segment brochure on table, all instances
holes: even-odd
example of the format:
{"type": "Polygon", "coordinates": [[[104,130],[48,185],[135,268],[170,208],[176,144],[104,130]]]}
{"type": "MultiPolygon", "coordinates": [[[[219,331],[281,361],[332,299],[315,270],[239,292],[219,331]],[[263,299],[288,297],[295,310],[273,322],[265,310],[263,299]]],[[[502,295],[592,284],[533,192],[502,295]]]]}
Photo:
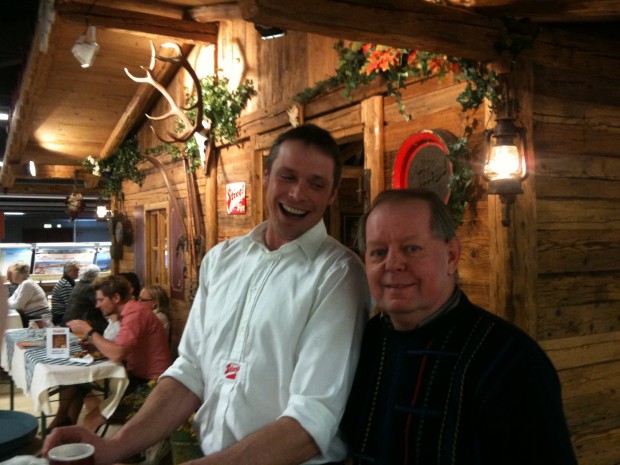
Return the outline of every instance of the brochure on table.
{"type": "Polygon", "coordinates": [[[70,337],[69,328],[63,327],[53,327],[51,328],[47,328],[47,335],[46,339],[47,343],[47,358],[70,358],[70,337]]]}

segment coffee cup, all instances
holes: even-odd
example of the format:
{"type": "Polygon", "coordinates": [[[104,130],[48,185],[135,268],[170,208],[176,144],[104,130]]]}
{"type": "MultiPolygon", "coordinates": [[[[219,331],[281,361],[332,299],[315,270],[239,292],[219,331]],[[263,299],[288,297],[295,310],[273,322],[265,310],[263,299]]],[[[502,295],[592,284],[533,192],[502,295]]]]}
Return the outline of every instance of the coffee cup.
{"type": "Polygon", "coordinates": [[[48,460],[50,465],[95,465],[94,456],[95,448],[91,444],[81,443],[73,443],[55,447],[48,452],[48,460]]]}

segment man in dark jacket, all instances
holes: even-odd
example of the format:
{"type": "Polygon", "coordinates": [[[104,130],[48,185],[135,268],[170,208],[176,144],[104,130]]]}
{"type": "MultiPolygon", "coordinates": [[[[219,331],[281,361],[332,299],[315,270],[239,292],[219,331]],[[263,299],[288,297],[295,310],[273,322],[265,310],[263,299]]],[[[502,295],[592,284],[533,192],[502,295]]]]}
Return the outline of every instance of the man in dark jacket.
{"type": "Polygon", "coordinates": [[[472,304],[458,286],[458,265],[461,247],[447,208],[437,195],[427,190],[382,191],[360,223],[358,244],[364,253],[370,290],[381,313],[369,320],[366,327],[356,376],[342,425],[354,464],[489,465],[577,465],[563,411],[559,379],[552,364],[541,348],[525,333],[508,322],[472,304]]]}

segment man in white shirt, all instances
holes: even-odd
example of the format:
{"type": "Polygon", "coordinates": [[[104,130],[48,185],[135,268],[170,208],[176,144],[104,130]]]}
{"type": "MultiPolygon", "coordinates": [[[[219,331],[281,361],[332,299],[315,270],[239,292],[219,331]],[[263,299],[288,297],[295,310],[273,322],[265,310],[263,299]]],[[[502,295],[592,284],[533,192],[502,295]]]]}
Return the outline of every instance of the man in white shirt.
{"type": "Polygon", "coordinates": [[[200,285],[179,349],[179,358],[164,375],[140,412],[111,439],[105,440],[76,429],[57,429],[46,441],[44,451],[61,442],[80,441],[95,444],[97,464],[113,463],[133,454],[166,437],[193,412],[197,410],[195,424],[205,457],[198,461],[203,464],[227,463],[278,464],[323,464],[344,460],[346,449],[338,434],[338,427],[350,388],[358,356],[361,333],[369,308],[369,294],[362,264],[356,256],[328,235],[322,220],[324,212],[336,197],[342,169],[338,146],[327,132],[313,125],[304,125],[286,132],[278,138],[265,162],[266,203],[270,218],[246,235],[220,243],[209,251],[201,266],[200,285]]]}

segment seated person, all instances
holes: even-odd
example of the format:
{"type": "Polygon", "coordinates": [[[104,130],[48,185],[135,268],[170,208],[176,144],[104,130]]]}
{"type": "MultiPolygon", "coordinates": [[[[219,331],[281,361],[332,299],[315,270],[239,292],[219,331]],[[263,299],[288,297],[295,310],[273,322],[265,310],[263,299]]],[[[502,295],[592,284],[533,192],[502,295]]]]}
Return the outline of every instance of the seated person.
{"type": "Polygon", "coordinates": [[[167,334],[170,334],[169,313],[170,299],[164,288],[156,284],[144,287],[140,292],[139,300],[142,302],[149,302],[153,311],[160,320],[166,330],[167,334]]]}
{"type": "MultiPolygon", "coordinates": [[[[129,382],[125,396],[158,377],[170,366],[171,360],[167,342],[167,336],[162,324],[152,311],[148,304],[131,299],[129,282],[122,276],[116,275],[98,278],[92,283],[96,293],[97,307],[106,318],[115,315],[120,318],[120,330],[114,341],[106,340],[101,333],[96,332],[88,322],[81,320],[73,320],[66,323],[74,333],[86,334],[84,341],[91,344],[108,359],[114,362],[124,362],[128,372],[129,382]]],[[[66,386],[61,392],[58,411],[55,418],[50,424],[50,429],[76,423],[82,407],[84,398],[88,392],[82,385],[66,386]]],[[[107,421],[101,415],[97,421],[91,424],[95,429],[107,421]]]]}
{"type": "Polygon", "coordinates": [[[30,277],[30,266],[22,262],[16,262],[9,267],[11,277],[14,283],[18,285],[12,296],[8,298],[8,307],[17,310],[20,314],[24,328],[29,326],[30,320],[48,318],[51,320],[51,315],[46,295],[42,288],[34,281],[30,277]]]}
{"type": "Polygon", "coordinates": [[[92,264],[85,267],[80,270],[80,277],[73,290],[68,300],[65,313],[62,320],[64,326],[68,321],[75,320],[83,320],[88,321],[93,328],[99,333],[103,333],[108,325],[108,322],[96,305],[96,293],[92,283],[98,276],[100,272],[100,268],[96,264],[92,264]]]}
{"type": "Polygon", "coordinates": [[[60,279],[54,286],[52,290],[52,309],[53,325],[60,325],[64,316],[69,298],[75,286],[75,280],[77,279],[80,268],[78,260],[68,260],[64,263],[63,270],[63,275],[60,279]]]}
{"type": "Polygon", "coordinates": [[[140,295],[141,287],[141,283],[136,273],[130,272],[123,272],[118,275],[125,277],[129,283],[130,287],[130,294],[133,299],[138,300],[140,295]]]}
{"type": "Polygon", "coordinates": [[[18,286],[14,281],[12,277],[11,265],[7,269],[7,271],[6,276],[8,284],[8,296],[6,297],[9,297],[13,295],[18,286]]]}

